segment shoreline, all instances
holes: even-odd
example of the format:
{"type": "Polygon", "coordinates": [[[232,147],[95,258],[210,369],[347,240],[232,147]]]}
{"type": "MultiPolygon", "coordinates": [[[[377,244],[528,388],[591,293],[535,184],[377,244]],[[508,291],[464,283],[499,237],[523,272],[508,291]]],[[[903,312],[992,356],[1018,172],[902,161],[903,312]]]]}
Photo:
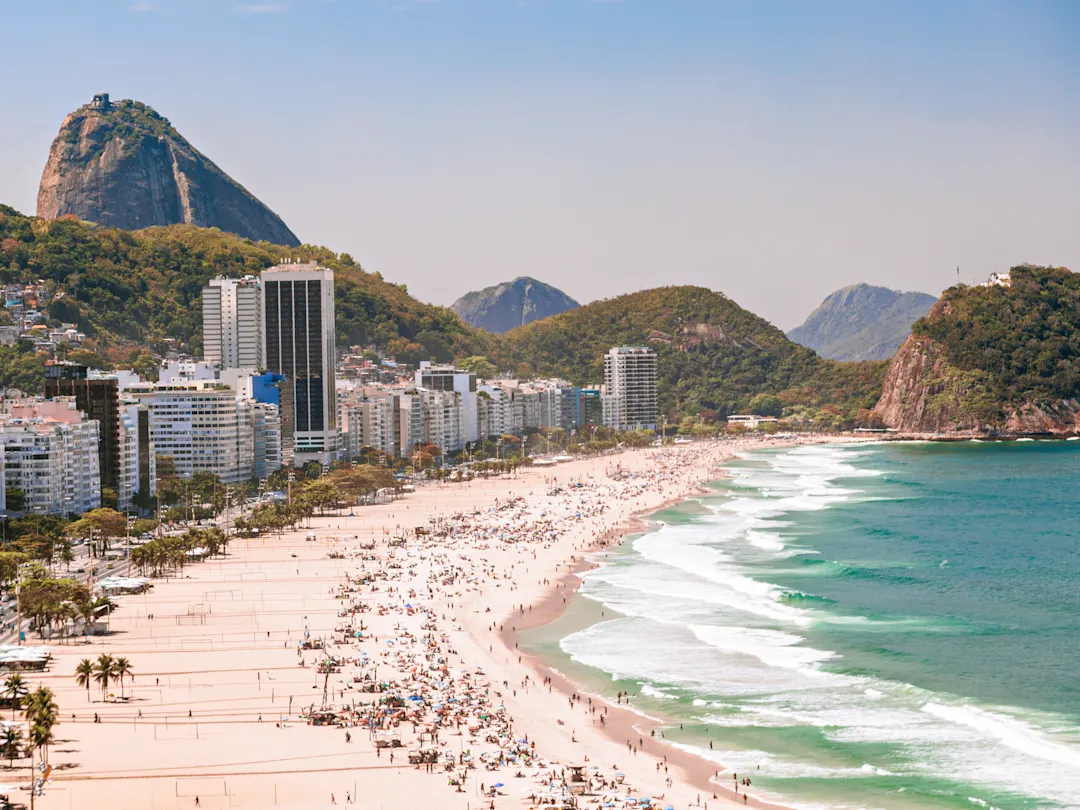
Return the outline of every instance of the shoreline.
{"type": "MultiPolygon", "coordinates": [[[[671,725],[665,718],[652,716],[629,705],[611,704],[607,697],[587,691],[570,677],[554,668],[539,655],[519,650],[518,639],[520,632],[549,625],[563,616],[583,583],[583,574],[598,567],[601,563],[590,561],[583,555],[616,550],[629,536],[651,531],[649,517],[665,509],[709,493],[706,484],[731,477],[724,466],[739,457],[737,452],[730,452],[716,462],[708,477],[700,480],[689,490],[649,508],[635,512],[583,551],[581,558],[564,562],[570,567],[530,607],[530,612],[498,633],[505,648],[541,678],[545,679],[568,699],[579,696],[603,703],[607,721],[601,725],[593,724],[612,744],[629,745],[638,737],[641,752],[663,757],[664,764],[678,769],[684,782],[712,795],[712,800],[769,810],[791,810],[786,805],[735,790],[722,777],[729,769],[725,766],[679,747],[673,742],[651,734],[671,725]]],[[[874,437],[855,438],[837,436],[819,440],[762,439],[759,444],[771,448],[834,444],[875,443],[874,437]]]]}
{"type": "MultiPolygon", "coordinates": [[[[681,806],[718,795],[711,808],[731,807],[732,793],[709,779],[718,766],[648,736],[648,720],[630,708],[592,701],[608,713],[603,730],[585,707],[587,696],[568,682],[546,689],[532,657],[515,651],[513,632],[561,612],[589,565],[588,555],[646,527],[647,515],[704,491],[736,452],[764,447],[834,443],[832,436],[793,440],[744,440],[625,451],[512,476],[423,486],[398,501],[314,517],[310,527],[234,543],[227,555],[186,567],[179,577],[157,580],[146,594],[118,597],[111,635],[53,643],[50,669],[27,679],[53,688],[61,715],[43,807],[72,805],[171,808],[207,807],[214,808],[317,807],[361,791],[356,804],[388,810],[488,810],[491,797],[499,810],[531,807],[521,794],[548,772],[555,781],[565,765],[584,761],[626,776],[618,788],[681,806]],[[405,696],[426,690],[431,705],[449,688],[458,701],[478,696],[512,724],[515,739],[527,737],[544,769],[509,761],[466,770],[463,789],[447,788],[448,775],[406,763],[406,750],[422,746],[416,727],[404,722],[396,762],[378,750],[361,717],[380,701],[362,687],[375,665],[374,677],[405,696]],[[72,674],[80,657],[129,655],[137,675],[114,699],[98,686],[79,687],[72,674]],[[345,715],[345,724],[308,725],[300,710],[328,705],[345,715]],[[426,673],[436,661],[453,675],[436,688],[426,673]],[[343,663],[326,677],[315,666],[329,654],[343,663]],[[326,652],[297,650],[308,636],[326,641],[326,652]],[[361,637],[352,637],[349,607],[360,607],[361,637]],[[496,797],[482,795],[481,785],[507,784],[496,797]],[[666,753],[673,785],[656,766],[666,753]],[[643,743],[637,756],[623,745],[640,737],[643,743]],[[476,680],[488,682],[492,695],[474,686],[476,680]]],[[[443,725],[446,752],[497,752],[486,733],[465,722],[443,725]]],[[[27,766],[18,762],[5,776],[25,796],[27,766]]]]}

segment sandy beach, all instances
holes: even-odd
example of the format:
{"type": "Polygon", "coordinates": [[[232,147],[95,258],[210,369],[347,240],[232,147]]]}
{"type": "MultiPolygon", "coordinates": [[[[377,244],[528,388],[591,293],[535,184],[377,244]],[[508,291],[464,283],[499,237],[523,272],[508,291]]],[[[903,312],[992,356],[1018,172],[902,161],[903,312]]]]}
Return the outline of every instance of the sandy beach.
{"type": "MultiPolygon", "coordinates": [[[[52,644],[53,659],[46,673],[26,675],[31,687],[42,683],[56,692],[61,720],[49,758],[54,770],[38,807],[178,808],[183,807],[302,808],[350,804],[383,810],[535,807],[533,796],[560,792],[567,765],[581,765],[595,795],[580,797],[583,808],[605,795],[648,799],[658,807],[717,807],[747,800],[732,795],[730,773],[711,781],[716,767],[649,736],[656,723],[631,710],[586,693],[516,649],[515,632],[557,617],[578,581],[586,552],[616,541],[647,513],[698,491],[703,482],[720,477],[722,463],[743,448],[768,446],[761,440],[740,440],[641,450],[523,471],[515,477],[426,486],[391,503],[347,509],[285,535],[233,542],[227,556],[188,566],[180,579],[158,580],[147,594],[118,597],[110,636],[52,644]],[[77,687],[73,674],[79,660],[105,653],[129,658],[135,680],[108,689],[77,687]],[[413,766],[407,755],[423,748],[435,762],[413,766]],[[309,724],[312,712],[335,724],[309,724]]],[[[26,788],[30,769],[17,767],[0,780],[26,788]]],[[[28,791],[19,788],[11,798],[29,803],[28,791]]],[[[748,805],[762,806],[751,786],[748,805]]]]}

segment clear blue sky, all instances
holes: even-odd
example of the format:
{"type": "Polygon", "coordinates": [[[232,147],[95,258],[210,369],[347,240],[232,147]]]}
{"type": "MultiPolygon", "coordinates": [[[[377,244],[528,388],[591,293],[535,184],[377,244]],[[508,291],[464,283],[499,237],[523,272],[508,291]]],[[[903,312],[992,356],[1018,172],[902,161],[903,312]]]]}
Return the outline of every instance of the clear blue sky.
{"type": "Polygon", "coordinates": [[[788,329],[833,289],[859,280],[936,293],[953,282],[958,264],[966,281],[1023,261],[1080,266],[1080,148],[1080,2],[967,1],[593,0],[6,0],[1,41],[8,78],[0,124],[0,200],[31,213],[48,146],[64,116],[100,91],[146,102],[170,119],[189,140],[281,215],[301,239],[344,251],[425,299],[443,304],[474,288],[527,273],[554,284],[583,301],[664,283],[695,283],[716,289],[788,329]]]}

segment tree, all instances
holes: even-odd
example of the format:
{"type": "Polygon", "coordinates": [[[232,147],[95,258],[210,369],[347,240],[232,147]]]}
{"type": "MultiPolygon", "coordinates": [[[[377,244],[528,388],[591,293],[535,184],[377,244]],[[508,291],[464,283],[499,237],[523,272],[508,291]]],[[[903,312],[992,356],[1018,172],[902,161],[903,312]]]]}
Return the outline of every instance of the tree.
{"type": "Polygon", "coordinates": [[[101,544],[101,553],[107,552],[109,540],[124,537],[128,531],[127,516],[113,509],[103,507],[86,512],[82,518],[68,525],[66,535],[74,537],[92,537],[101,544]]]}
{"type": "Polygon", "coordinates": [[[5,488],[6,508],[12,512],[22,512],[25,508],[25,499],[26,493],[21,489],[9,486],[5,488]]]}
{"type": "Polygon", "coordinates": [[[76,667],[75,671],[75,675],[77,686],[86,687],[88,703],[90,702],[90,687],[93,680],[94,672],[94,664],[87,658],[83,658],[76,667]]]}
{"type": "Polygon", "coordinates": [[[102,653],[93,664],[94,670],[94,681],[102,687],[103,701],[106,697],[109,684],[114,675],[114,660],[112,656],[102,653]]]}
{"type": "Polygon", "coordinates": [[[8,726],[5,730],[2,743],[0,743],[4,757],[9,759],[9,768],[13,766],[13,760],[22,756],[22,730],[16,726],[8,726]]]}
{"type": "Polygon", "coordinates": [[[20,708],[22,700],[29,692],[28,686],[22,676],[16,673],[9,676],[4,683],[4,696],[11,702],[12,708],[12,718],[14,722],[16,711],[20,708]]]}
{"type": "Polygon", "coordinates": [[[783,402],[775,395],[762,393],[755,396],[750,400],[749,408],[752,413],[757,415],[775,417],[781,417],[783,410],[783,402]]]}
{"type": "Polygon", "coordinates": [[[133,670],[129,660],[125,657],[120,656],[114,660],[114,665],[113,672],[120,685],[121,691],[121,698],[123,698],[124,680],[129,677],[133,680],[133,670]]]}
{"type": "Polygon", "coordinates": [[[32,692],[27,697],[24,715],[28,724],[33,725],[39,725],[50,729],[58,722],[58,708],[52,690],[44,686],[40,686],[32,692]]]}
{"type": "Polygon", "coordinates": [[[457,368],[474,373],[479,379],[489,379],[495,376],[497,369],[495,365],[486,357],[482,356],[469,356],[455,362],[457,368]]]}
{"type": "Polygon", "coordinates": [[[101,492],[101,505],[104,507],[115,510],[118,505],[118,495],[116,489],[109,487],[102,487],[101,492]]]}

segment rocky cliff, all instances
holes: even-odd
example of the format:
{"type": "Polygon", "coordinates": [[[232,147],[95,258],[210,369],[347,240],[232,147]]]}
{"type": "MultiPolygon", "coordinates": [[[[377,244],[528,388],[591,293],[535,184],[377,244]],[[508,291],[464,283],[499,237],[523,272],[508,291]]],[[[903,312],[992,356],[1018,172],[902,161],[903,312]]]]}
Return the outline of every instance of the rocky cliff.
{"type": "Polygon", "coordinates": [[[903,292],[865,284],[855,284],[836,291],[829,295],[802,325],[788,332],[789,339],[814,350],[821,356],[828,359],[849,361],[868,360],[884,360],[893,356],[910,333],[912,324],[927,313],[936,300],[933,296],[917,292],[903,292]]]}
{"type": "Polygon", "coordinates": [[[1080,277],[1062,268],[1013,267],[1009,284],[951,288],[920,322],[888,366],[876,412],[887,426],[909,432],[956,433],[984,432],[1065,434],[1080,432],[1080,277]]]}
{"type": "Polygon", "coordinates": [[[107,226],[131,230],[182,223],[215,228],[254,240],[295,247],[301,243],[282,220],[180,135],[168,121],[143,103],[128,100],[112,103],[105,97],[95,97],[94,102],[73,112],[64,121],[52,145],[39,187],[37,214],[46,220],[68,215],[107,226]]]}
{"type": "Polygon", "coordinates": [[[502,333],[523,325],[578,307],[579,303],[552,286],[528,277],[520,277],[511,281],[466,294],[452,304],[451,308],[467,323],[494,333],[502,333]]]}

